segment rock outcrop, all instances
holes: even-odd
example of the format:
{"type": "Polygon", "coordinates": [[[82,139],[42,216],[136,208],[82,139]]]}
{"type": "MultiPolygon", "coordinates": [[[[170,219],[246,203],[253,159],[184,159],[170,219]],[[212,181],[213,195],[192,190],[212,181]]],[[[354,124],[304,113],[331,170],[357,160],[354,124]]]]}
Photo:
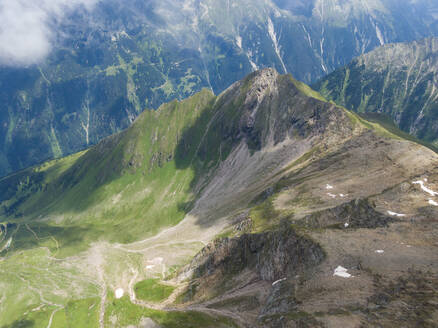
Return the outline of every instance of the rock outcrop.
{"type": "Polygon", "coordinates": [[[310,228],[325,228],[329,227],[350,228],[369,228],[386,227],[390,222],[394,222],[395,219],[384,215],[379,212],[377,212],[368,199],[357,199],[333,208],[317,212],[307,216],[298,222],[300,224],[310,228]]]}
{"type": "Polygon", "coordinates": [[[185,268],[180,276],[193,278],[191,286],[197,285],[189,294],[189,298],[196,298],[196,289],[210,289],[221,288],[223,293],[225,289],[231,289],[239,282],[237,278],[241,273],[249,274],[253,280],[259,280],[272,282],[296,275],[314,267],[323,261],[325,254],[321,247],[311,240],[296,233],[287,223],[283,223],[278,230],[254,234],[245,234],[236,238],[222,238],[206,246],[201,252],[197,254],[189,265],[185,268]],[[207,280],[209,285],[204,285],[207,280]],[[214,276],[214,285],[212,282],[214,276]]]}

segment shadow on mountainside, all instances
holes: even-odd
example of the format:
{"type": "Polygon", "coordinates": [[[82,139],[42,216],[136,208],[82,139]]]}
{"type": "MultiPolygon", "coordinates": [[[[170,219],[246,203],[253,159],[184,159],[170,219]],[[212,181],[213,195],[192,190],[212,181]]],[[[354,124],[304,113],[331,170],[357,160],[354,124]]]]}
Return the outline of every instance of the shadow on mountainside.
{"type": "Polygon", "coordinates": [[[20,319],[15,321],[11,324],[2,326],[1,328],[31,328],[35,327],[35,322],[32,320],[22,319],[20,319]]]}
{"type": "Polygon", "coordinates": [[[15,252],[43,247],[47,247],[54,256],[64,257],[86,249],[87,244],[97,240],[101,234],[95,227],[85,226],[80,227],[76,226],[55,226],[42,222],[35,222],[27,224],[13,224],[6,236],[5,241],[11,239],[10,247],[0,252],[0,257],[6,256],[11,252],[15,252]]]}
{"type": "MultiPolygon", "coordinates": [[[[340,127],[349,131],[349,121],[342,110],[332,111],[333,104],[322,101],[314,91],[296,80],[290,75],[280,75],[272,69],[266,69],[251,74],[245,79],[231,87],[218,97],[212,111],[205,111],[194,124],[185,130],[176,149],[175,160],[178,169],[193,168],[195,175],[190,187],[195,196],[194,202],[199,199],[196,209],[210,214],[202,214],[197,223],[203,226],[209,226],[213,224],[211,220],[228,215],[244,206],[262,191],[253,188],[269,188],[269,179],[279,167],[293,158],[297,159],[308,151],[310,140],[321,138],[332,121],[347,122],[348,127],[340,127]],[[293,139],[294,146],[284,151],[267,151],[260,155],[259,151],[280,144],[288,138],[293,139]],[[221,204],[213,204],[216,200],[221,204]],[[225,166],[220,165],[226,161],[225,166]],[[199,200],[201,193],[203,198],[199,200]]],[[[180,205],[187,211],[194,208],[194,203],[180,205]]]]}
{"type": "MultiPolygon", "coordinates": [[[[205,90],[181,102],[175,101],[166,105],[156,112],[144,112],[128,130],[108,138],[84,153],[56,162],[45,171],[36,168],[30,177],[26,172],[0,180],[1,186],[7,186],[7,193],[14,196],[4,209],[0,208],[0,214],[14,222],[21,222],[25,218],[33,219],[34,224],[61,238],[66,238],[66,245],[73,249],[79,245],[93,242],[103,236],[112,242],[128,243],[157,233],[164,228],[178,224],[194,207],[196,200],[213,215],[199,215],[197,224],[208,227],[214,224],[213,219],[230,213],[225,204],[202,204],[199,199],[208,184],[216,177],[221,164],[228,158],[231,164],[235,160],[228,155],[242,142],[246,144],[250,154],[254,154],[265,146],[272,137],[275,144],[281,142],[288,136],[293,136],[298,142],[314,134],[321,134],[331,105],[307,96],[289,75],[279,75],[273,70],[268,69],[253,73],[243,80],[238,82],[218,97],[205,90]],[[126,202],[118,202],[116,197],[137,183],[135,192],[149,191],[137,200],[130,202],[136,195],[124,195],[126,202]],[[68,220],[53,226],[42,223],[40,218],[61,217],[69,212],[68,220]]],[[[216,190],[230,190],[234,175],[226,173],[216,190]]],[[[235,170],[240,170],[246,162],[241,161],[235,170]]],[[[240,200],[235,199],[233,207],[239,206],[240,200]]],[[[263,167],[258,172],[266,172],[270,168],[263,167]]],[[[256,171],[249,171],[253,177],[256,171]]]]}
{"type": "MultiPolygon", "coordinates": [[[[191,211],[205,188],[211,180],[222,162],[227,159],[232,150],[237,146],[242,139],[246,138],[249,146],[255,149],[261,147],[259,142],[260,136],[257,134],[251,135],[253,129],[249,128],[244,132],[242,127],[244,119],[242,115],[244,104],[245,96],[244,92],[246,85],[255,74],[253,73],[243,81],[236,84],[216,99],[215,104],[210,108],[205,109],[195,122],[190,126],[184,130],[176,147],[174,157],[175,165],[178,170],[184,170],[190,168],[194,171],[194,176],[190,183],[190,189],[194,196],[191,201],[180,203],[178,208],[187,214],[191,211]]],[[[208,227],[216,223],[208,218],[198,218],[197,224],[204,227],[208,227]]]]}

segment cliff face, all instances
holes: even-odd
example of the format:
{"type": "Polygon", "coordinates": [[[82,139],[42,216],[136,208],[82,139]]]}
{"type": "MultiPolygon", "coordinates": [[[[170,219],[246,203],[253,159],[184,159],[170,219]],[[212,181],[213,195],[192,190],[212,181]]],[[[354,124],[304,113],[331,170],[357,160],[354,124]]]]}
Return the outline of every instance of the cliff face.
{"type": "MultiPolygon", "coordinates": [[[[195,279],[203,278],[195,282],[197,289],[214,289],[223,291],[233,288],[239,280],[238,275],[243,273],[248,274],[249,270],[253,275],[253,279],[272,282],[301,273],[303,273],[321,263],[324,258],[324,253],[321,247],[309,239],[299,235],[286,223],[281,229],[275,231],[256,234],[245,234],[240,237],[220,239],[204,248],[199,254],[195,256],[190,265],[181,273],[181,277],[188,277],[195,279]]],[[[196,292],[191,295],[192,300],[197,298],[196,292]]]]}

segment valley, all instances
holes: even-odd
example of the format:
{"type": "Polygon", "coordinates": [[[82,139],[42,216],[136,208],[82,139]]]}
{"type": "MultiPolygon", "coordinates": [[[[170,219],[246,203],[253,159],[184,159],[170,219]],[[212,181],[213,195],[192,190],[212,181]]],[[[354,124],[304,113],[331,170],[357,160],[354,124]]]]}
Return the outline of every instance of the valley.
{"type": "MultiPolygon", "coordinates": [[[[282,73],[291,72],[295,78],[306,83],[313,83],[334,70],[347,64],[354,58],[369,52],[379,46],[393,42],[410,41],[437,36],[438,30],[436,19],[437,5],[431,0],[403,2],[391,0],[361,1],[322,0],[300,1],[268,0],[137,1],[127,0],[84,1],[77,0],[66,8],[61,18],[43,20],[43,31],[49,30],[52,37],[44,41],[51,47],[44,58],[39,58],[36,43],[27,42],[28,49],[19,58],[31,58],[20,64],[0,61],[0,177],[57,158],[61,158],[85,149],[106,137],[124,130],[145,110],[151,110],[175,99],[182,100],[206,88],[218,94],[253,71],[271,66],[282,73]]],[[[31,34],[34,30],[26,31],[26,25],[13,31],[20,32],[17,42],[31,34]]],[[[4,42],[3,56],[14,43],[4,42]]]]}
{"type": "Polygon", "coordinates": [[[437,319],[437,253],[438,241],[435,200],[438,189],[438,156],[434,151],[330,102],[301,82],[270,69],[263,69],[234,84],[218,96],[205,89],[187,99],[162,105],[157,111],[144,111],[127,130],[107,138],[85,151],[18,172],[0,180],[0,327],[350,327],[403,324],[434,327],[437,319]]]}

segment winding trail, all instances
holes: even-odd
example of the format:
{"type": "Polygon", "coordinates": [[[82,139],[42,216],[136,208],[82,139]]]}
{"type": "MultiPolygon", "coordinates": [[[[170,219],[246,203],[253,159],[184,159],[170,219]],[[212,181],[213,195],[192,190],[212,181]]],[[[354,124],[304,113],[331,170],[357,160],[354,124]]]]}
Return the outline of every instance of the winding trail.
{"type": "Polygon", "coordinates": [[[131,267],[131,272],[134,274],[129,283],[129,288],[128,292],[131,303],[145,308],[162,311],[173,312],[186,312],[190,311],[199,312],[215,317],[219,316],[226,317],[232,319],[240,327],[249,327],[246,320],[237,314],[231,311],[208,308],[204,306],[200,305],[191,305],[185,308],[174,307],[171,306],[175,301],[178,296],[184,289],[187,285],[186,283],[182,284],[168,284],[177,287],[171,295],[164,301],[160,303],[155,304],[140,300],[136,298],[135,292],[133,287],[138,277],[139,273],[136,269],[131,267]]]}
{"type": "Polygon", "coordinates": [[[62,307],[59,308],[54,310],[51,315],[49,321],[48,326],[47,324],[47,328],[50,328],[52,324],[53,320],[55,314],[62,309],[64,308],[62,307]]]}

